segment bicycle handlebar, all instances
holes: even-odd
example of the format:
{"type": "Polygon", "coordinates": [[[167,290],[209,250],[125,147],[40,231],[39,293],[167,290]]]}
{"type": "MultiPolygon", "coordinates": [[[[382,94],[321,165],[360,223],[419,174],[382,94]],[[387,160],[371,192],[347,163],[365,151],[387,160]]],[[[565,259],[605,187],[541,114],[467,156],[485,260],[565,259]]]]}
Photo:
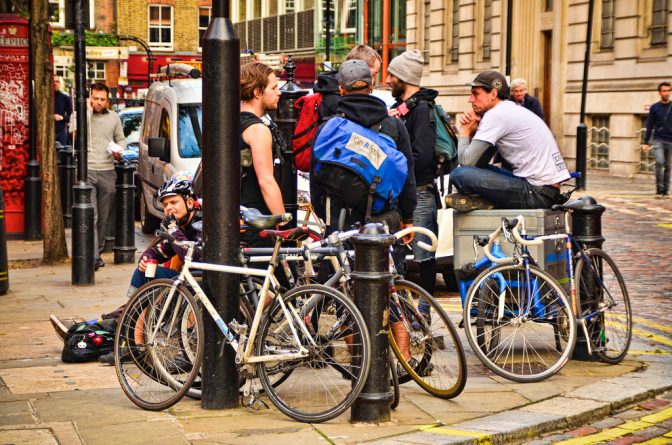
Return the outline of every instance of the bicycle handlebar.
{"type": "Polygon", "coordinates": [[[418,246],[427,251],[432,252],[436,252],[438,245],[438,240],[435,234],[429,230],[423,227],[413,226],[406,228],[399,231],[394,234],[395,238],[398,239],[402,238],[410,233],[416,233],[424,235],[431,239],[431,246],[422,241],[418,241],[418,246]]]}
{"type": "Polygon", "coordinates": [[[568,235],[566,234],[553,234],[538,236],[531,239],[524,239],[520,234],[518,227],[522,226],[524,230],[524,217],[520,215],[516,217],[517,224],[511,228],[511,232],[515,240],[519,243],[526,246],[541,245],[544,241],[548,240],[563,239],[567,239],[568,235]]]}
{"type": "Polygon", "coordinates": [[[498,257],[493,256],[490,250],[490,247],[493,243],[500,235],[502,232],[502,228],[500,227],[488,236],[489,238],[487,244],[483,246],[483,251],[485,255],[491,262],[499,264],[514,263],[514,257],[496,258],[498,257]]]}

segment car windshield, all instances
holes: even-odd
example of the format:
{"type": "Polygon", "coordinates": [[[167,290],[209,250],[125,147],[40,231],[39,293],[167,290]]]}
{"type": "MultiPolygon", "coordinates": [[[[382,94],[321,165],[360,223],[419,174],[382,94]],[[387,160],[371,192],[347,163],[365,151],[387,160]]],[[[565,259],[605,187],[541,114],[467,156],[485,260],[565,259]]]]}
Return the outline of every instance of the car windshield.
{"type": "Polygon", "coordinates": [[[139,129],[142,119],[142,113],[128,113],[126,114],[122,114],[121,118],[122,122],[124,135],[126,138],[127,144],[133,143],[137,143],[139,139],[139,129]]]}
{"type": "Polygon", "coordinates": [[[178,107],[178,149],[181,158],[197,158],[201,157],[202,145],[202,133],[201,129],[202,119],[202,111],[201,104],[180,104],[178,107]]]}

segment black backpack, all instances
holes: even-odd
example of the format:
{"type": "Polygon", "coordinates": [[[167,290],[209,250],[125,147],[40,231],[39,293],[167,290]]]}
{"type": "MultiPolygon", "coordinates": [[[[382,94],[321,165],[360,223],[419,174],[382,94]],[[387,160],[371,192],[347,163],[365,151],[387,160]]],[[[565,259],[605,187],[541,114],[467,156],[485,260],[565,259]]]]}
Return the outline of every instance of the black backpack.
{"type": "Polygon", "coordinates": [[[97,322],[84,322],[76,323],[68,329],[64,339],[64,346],[62,352],[62,361],[66,363],[79,363],[97,360],[99,356],[107,354],[113,351],[115,333],[117,324],[117,319],[108,319],[97,322]]]}

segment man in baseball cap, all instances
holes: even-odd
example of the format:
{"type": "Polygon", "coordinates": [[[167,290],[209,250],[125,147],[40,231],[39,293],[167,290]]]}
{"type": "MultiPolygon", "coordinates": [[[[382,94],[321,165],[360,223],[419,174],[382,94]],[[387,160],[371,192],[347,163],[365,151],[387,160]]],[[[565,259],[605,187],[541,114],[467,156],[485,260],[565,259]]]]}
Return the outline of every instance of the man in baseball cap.
{"type": "Polygon", "coordinates": [[[348,91],[346,92],[354,91],[367,90],[364,92],[368,93],[371,86],[371,72],[367,63],[361,60],[353,60],[344,61],[339,70],[339,84],[342,89],[348,91]]]}
{"type": "Polygon", "coordinates": [[[530,111],[507,100],[509,93],[506,79],[499,71],[484,71],[468,84],[472,90],[468,101],[472,107],[460,119],[458,146],[458,160],[461,165],[451,173],[450,181],[459,191],[446,197],[446,205],[459,212],[464,212],[477,209],[499,208],[512,209],[547,208],[564,200],[560,190],[560,183],[569,179],[569,173],[551,131],[539,117],[530,111]],[[495,152],[512,167],[512,173],[487,164],[495,152]]]}

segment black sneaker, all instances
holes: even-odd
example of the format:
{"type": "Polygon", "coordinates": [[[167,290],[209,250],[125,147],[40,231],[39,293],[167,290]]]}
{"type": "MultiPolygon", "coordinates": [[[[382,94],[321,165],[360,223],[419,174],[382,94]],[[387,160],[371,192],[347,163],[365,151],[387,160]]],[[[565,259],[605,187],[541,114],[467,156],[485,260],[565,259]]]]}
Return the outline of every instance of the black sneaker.
{"type": "MultiPolygon", "coordinates": [[[[115,356],[114,351],[109,352],[109,353],[99,356],[98,359],[99,362],[104,364],[113,365],[115,364],[115,356]]],[[[126,363],[132,361],[130,350],[126,347],[122,347],[121,353],[121,357],[122,363],[126,363]]]]}
{"type": "Polygon", "coordinates": [[[455,210],[456,212],[461,213],[477,210],[484,210],[493,209],[494,205],[490,202],[480,197],[474,197],[459,193],[453,193],[446,196],[445,199],[446,206],[455,210]]]}
{"type": "MultiPolygon", "coordinates": [[[[408,374],[406,370],[401,364],[402,363],[397,363],[397,374],[399,378],[406,377],[408,374]]],[[[418,365],[418,361],[414,358],[412,357],[408,362],[408,363],[412,369],[416,369],[418,365]]]]}

